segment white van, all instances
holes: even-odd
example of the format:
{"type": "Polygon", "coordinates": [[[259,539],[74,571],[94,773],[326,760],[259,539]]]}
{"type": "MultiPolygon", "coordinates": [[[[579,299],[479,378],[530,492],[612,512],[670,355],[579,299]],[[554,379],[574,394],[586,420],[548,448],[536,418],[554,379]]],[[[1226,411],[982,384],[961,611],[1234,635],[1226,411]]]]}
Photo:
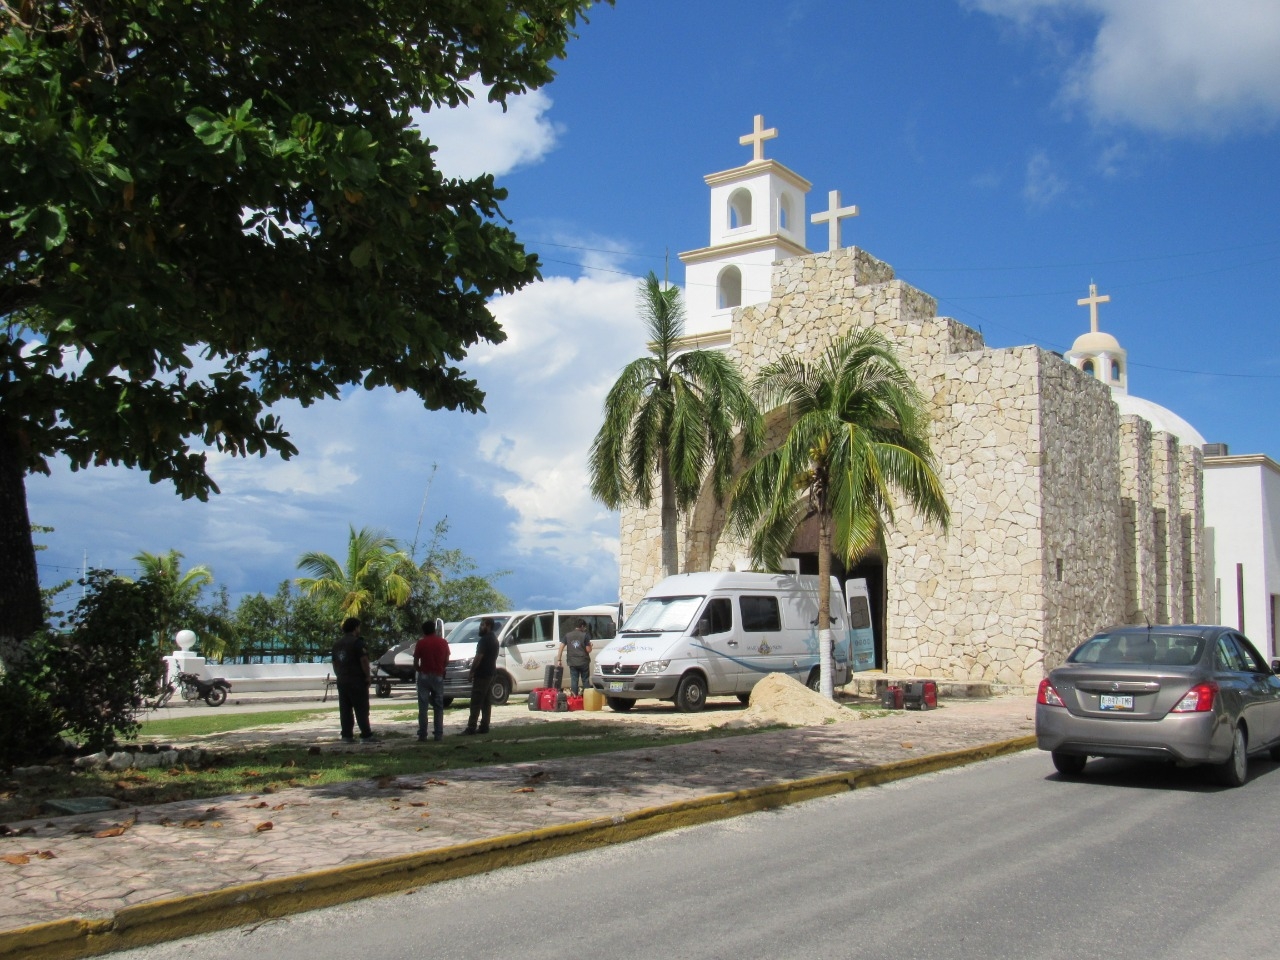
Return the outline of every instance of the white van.
{"type": "Polygon", "coordinates": [[[476,653],[480,621],[486,617],[492,618],[499,643],[497,666],[490,693],[492,704],[505,704],[513,693],[525,693],[543,685],[545,667],[556,663],[561,637],[571,631],[578,619],[585,620],[593,643],[593,655],[615,636],[619,617],[617,604],[588,606],[574,610],[532,610],[486,614],[470,617],[460,622],[446,638],[450,646],[450,657],[445,676],[445,699],[470,698],[471,686],[468,676],[476,653]]]}
{"type": "MultiPolygon", "coordinates": [[[[683,711],[701,711],[708,696],[735,695],[745,703],[757,681],[771,672],[787,673],[815,690],[819,684],[817,577],[749,572],[708,572],[681,574],[663,579],[633,610],[614,640],[598,652],[590,680],[613,710],[628,711],[638,699],[670,699],[683,711]]],[[[847,607],[837,580],[832,577],[831,626],[833,641],[833,685],[849,682],[851,645],[846,627],[847,607]]]]}

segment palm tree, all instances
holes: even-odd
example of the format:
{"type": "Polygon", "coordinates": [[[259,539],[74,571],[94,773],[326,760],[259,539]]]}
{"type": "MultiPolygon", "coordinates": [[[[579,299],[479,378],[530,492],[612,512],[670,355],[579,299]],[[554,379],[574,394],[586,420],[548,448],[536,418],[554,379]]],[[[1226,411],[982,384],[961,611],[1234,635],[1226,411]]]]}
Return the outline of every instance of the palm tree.
{"type": "Polygon", "coordinates": [[[133,557],[143,571],[143,578],[148,578],[158,583],[162,592],[160,619],[156,628],[157,646],[169,651],[177,629],[185,622],[194,623],[198,617],[197,604],[204,588],[214,582],[212,571],[205,565],[194,566],[184,573],[181,569],[183,554],[175,549],[159,555],[143,551],[133,557]]]}
{"type": "Polygon", "coordinates": [[[798,525],[814,517],[818,526],[818,628],[821,693],[832,698],[830,611],[830,570],[833,549],[848,566],[873,547],[885,553],[884,528],[893,521],[893,495],[896,490],[926,519],[946,530],[950,515],[930,447],[924,400],[897,359],[891,344],[879,331],[869,328],[852,332],[831,345],[812,365],[790,354],[761,370],[753,385],[764,410],[786,407],[788,432],[779,445],[751,464],[738,480],[730,515],[739,533],[748,537],[753,561],[767,569],[776,569],[788,550],[798,525]]]}
{"type": "Polygon", "coordinates": [[[650,356],[638,358],[626,366],[604,400],[604,421],[592,444],[590,459],[592,497],[614,510],[629,502],[646,508],[652,502],[654,477],[658,479],[661,510],[662,565],[666,575],[677,574],[677,515],[695,504],[709,469],[715,496],[722,501],[729,489],[740,436],[742,456],[753,456],[762,436],[761,418],[736,366],[721,352],[713,350],[679,351],[684,327],[684,311],[678,288],[664,289],[653,272],[640,283],[637,307],[648,329],[650,356]]]}
{"type": "Polygon", "coordinates": [[[327,598],[335,602],[342,616],[359,616],[362,610],[379,601],[398,607],[408,600],[411,592],[412,560],[399,546],[398,542],[381,532],[366,527],[357,532],[351,525],[345,565],[325,553],[311,552],[303,554],[297,562],[297,568],[311,574],[294,581],[310,597],[327,598]]]}

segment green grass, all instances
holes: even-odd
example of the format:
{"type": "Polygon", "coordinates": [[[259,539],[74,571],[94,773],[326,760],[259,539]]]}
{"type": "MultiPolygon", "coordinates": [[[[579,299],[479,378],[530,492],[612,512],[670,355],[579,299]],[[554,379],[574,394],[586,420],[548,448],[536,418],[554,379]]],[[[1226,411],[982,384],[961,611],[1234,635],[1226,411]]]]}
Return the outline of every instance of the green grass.
{"type": "MultiPolygon", "coordinates": [[[[146,739],[192,737],[231,732],[259,727],[272,726],[333,717],[336,724],[337,708],[336,703],[331,707],[314,707],[251,713],[198,712],[189,716],[144,719],[138,735],[146,739]]],[[[379,722],[417,718],[417,704],[395,703],[371,704],[371,714],[377,714],[379,722]]]]}
{"type": "MultiPolygon", "coordinates": [[[[82,771],[60,765],[49,775],[0,787],[0,823],[39,817],[44,800],[80,796],[108,796],[126,804],[150,804],[239,793],[268,794],[290,787],[326,785],[360,779],[427,774],[475,766],[559,759],[759,732],[717,729],[663,733],[635,733],[622,724],[584,721],[499,726],[485,737],[446,737],[443,743],[418,743],[406,735],[383,735],[383,744],[321,749],[306,745],[273,747],[222,753],[216,766],[197,770],[180,767],[166,770],[82,771]]],[[[191,721],[226,722],[237,716],[252,718],[255,724],[269,723],[263,717],[306,716],[316,712],[303,710],[195,718],[191,721]]]]}

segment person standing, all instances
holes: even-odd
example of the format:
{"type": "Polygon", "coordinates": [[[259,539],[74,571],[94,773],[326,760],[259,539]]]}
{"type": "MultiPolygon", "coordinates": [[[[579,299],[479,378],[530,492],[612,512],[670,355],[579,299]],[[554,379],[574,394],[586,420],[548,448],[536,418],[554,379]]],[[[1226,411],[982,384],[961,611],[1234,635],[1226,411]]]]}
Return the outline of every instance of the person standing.
{"type": "Polygon", "coordinates": [[[370,665],[366,649],[360,634],[361,621],[354,617],[349,617],[342,622],[342,635],[334,645],[332,652],[332,663],[338,698],[342,741],[349,743],[354,743],[354,728],[358,723],[361,733],[361,740],[368,742],[375,739],[369,723],[369,699],[370,665]]]}
{"type": "Polygon", "coordinates": [[[416,679],[418,706],[418,727],[417,740],[424,743],[427,738],[427,717],[429,704],[433,717],[433,740],[439,743],[443,738],[444,679],[450,651],[447,641],[437,632],[434,619],[428,619],[422,626],[423,635],[415,645],[413,655],[416,679]]]}
{"type": "Polygon", "coordinates": [[[490,697],[490,689],[495,672],[499,648],[492,618],[485,617],[481,622],[476,651],[470,673],[470,679],[472,684],[468,725],[462,732],[463,735],[485,734],[489,732],[492,705],[490,697]]]}
{"type": "Polygon", "coordinates": [[[588,683],[592,646],[585,619],[576,620],[575,629],[562,636],[557,658],[557,665],[567,662],[570,673],[570,691],[573,696],[578,696],[588,683]]]}

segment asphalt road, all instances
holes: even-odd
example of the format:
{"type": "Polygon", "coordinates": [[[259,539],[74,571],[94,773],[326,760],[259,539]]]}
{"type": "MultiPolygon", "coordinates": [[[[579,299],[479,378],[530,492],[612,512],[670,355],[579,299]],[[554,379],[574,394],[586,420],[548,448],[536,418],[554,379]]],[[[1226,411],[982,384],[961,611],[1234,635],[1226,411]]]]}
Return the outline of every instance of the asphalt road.
{"type": "Polygon", "coordinates": [[[306,960],[355,956],[394,960],[424,957],[617,958],[922,958],[950,960],[1197,956],[1278,956],[1280,948],[1272,915],[1280,874],[1270,841],[1280,812],[1280,765],[1255,760],[1250,782],[1235,791],[1215,786],[1202,772],[1093,760],[1085,780],[1059,780],[1046,754],[1034,752],[554,860],[115,956],[151,960],[205,956],[306,960]]]}

